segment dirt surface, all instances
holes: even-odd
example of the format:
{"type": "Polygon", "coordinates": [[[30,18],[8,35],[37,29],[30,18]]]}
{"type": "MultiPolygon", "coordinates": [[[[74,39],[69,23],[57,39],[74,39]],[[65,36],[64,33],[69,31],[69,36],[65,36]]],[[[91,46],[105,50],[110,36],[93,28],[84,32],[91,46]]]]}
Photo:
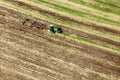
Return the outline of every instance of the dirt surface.
{"type": "MultiPolygon", "coordinates": [[[[79,36],[89,39],[98,41],[103,42],[107,44],[114,45],[112,46],[119,47],[120,49],[120,42],[115,41],[105,38],[101,37],[91,34],[86,33],[81,31],[70,29],[66,28],[68,27],[62,26],[61,26],[65,32],[70,32],[68,33],[74,34],[78,36],[79,36]],[[76,34],[76,32],[77,32],[77,33],[76,34]]],[[[52,13],[49,15],[52,15],[58,17],[59,14],[54,13],[43,10],[34,6],[32,6],[28,4],[14,0],[16,1],[12,2],[15,3],[19,5],[24,6],[28,8],[30,8],[41,12],[49,14],[47,13],[52,13]]],[[[95,25],[91,25],[91,27],[96,28],[99,30],[103,29],[102,28],[103,27],[99,26],[101,28],[96,27],[93,26],[95,25]]],[[[59,17],[65,20],[70,20],[68,18],[70,17],[66,18],[65,18],[59,17]]],[[[90,25],[86,25],[87,27],[90,25]]],[[[10,1],[12,0],[7,0],[10,1]]],[[[74,22],[73,20],[72,22],[74,22]]],[[[112,32],[111,30],[110,32],[112,32]]],[[[115,32],[117,32],[116,30],[115,32]]],[[[14,14],[14,13],[13,12],[13,14],[14,14]]],[[[61,16],[61,15],[60,14],[60,16],[61,16]]],[[[80,23],[80,25],[81,25],[81,24],[80,23]]],[[[108,29],[109,29],[109,28],[108,27],[108,29]]],[[[113,30],[113,29],[112,28],[112,30],[113,30]]],[[[118,34],[119,34],[119,33],[118,32],[118,34]]]]}
{"type": "MultiPolygon", "coordinates": [[[[27,15],[2,7],[0,7],[0,59],[0,80],[119,80],[120,78],[120,55],[104,50],[87,45],[70,39],[47,32],[42,31],[35,29],[30,29],[29,26],[24,26],[21,24],[21,20],[28,16],[35,20],[42,20],[37,18],[27,15]]],[[[78,31],[78,33],[75,33],[75,30],[68,28],[69,30],[67,31],[67,27],[63,27],[63,30],[68,32],[68,33],[72,33],[76,35],[82,36],[87,38],[91,38],[88,36],[92,36],[91,34],[88,34],[78,31]]],[[[110,42],[102,38],[97,37],[93,35],[93,38],[90,39],[102,40],[105,41],[110,44],[112,41],[110,42]]],[[[119,46],[118,44],[117,46],[115,42],[115,46],[119,47],[119,46]]],[[[45,21],[48,23],[50,22],[45,21]]]]}
{"type": "Polygon", "coordinates": [[[64,20],[70,21],[78,24],[78,25],[82,25],[88,27],[90,27],[97,30],[102,31],[113,33],[119,35],[120,33],[120,31],[118,30],[108,28],[104,26],[98,26],[94,24],[90,23],[86,23],[82,22],[72,19],[69,17],[63,16],[57,13],[52,12],[44,10],[40,8],[35,6],[31,6],[30,4],[27,4],[23,2],[14,0],[6,0],[9,1],[18,5],[23,6],[27,8],[31,8],[31,9],[39,11],[43,13],[47,14],[60,18],[64,20]]]}
{"type": "MultiPolygon", "coordinates": [[[[100,37],[92,34],[89,34],[82,31],[74,30],[64,26],[60,26],[60,27],[62,27],[62,29],[66,32],[70,33],[70,34],[73,34],[78,36],[80,36],[91,40],[96,40],[96,41],[104,42],[105,44],[109,44],[114,46],[120,48],[120,42],[117,41],[114,41],[106,38],[100,37]],[[77,32],[77,33],[76,32],[77,32]]],[[[11,14],[16,14],[11,11],[10,10],[11,14]]],[[[14,17],[18,17],[13,15],[14,17]]],[[[20,18],[22,20],[23,18],[20,18]]],[[[47,23],[50,23],[50,22],[47,22],[47,23]]],[[[4,15],[4,13],[2,13],[4,15]]],[[[38,19],[35,19],[38,20],[38,19]]],[[[42,20],[42,21],[44,21],[42,20]]],[[[31,8],[31,7],[30,7],[31,8]]],[[[21,14],[21,13],[20,13],[21,14]]],[[[46,22],[46,21],[45,21],[46,22]]],[[[59,26],[59,25],[58,25],[59,26]]]]}

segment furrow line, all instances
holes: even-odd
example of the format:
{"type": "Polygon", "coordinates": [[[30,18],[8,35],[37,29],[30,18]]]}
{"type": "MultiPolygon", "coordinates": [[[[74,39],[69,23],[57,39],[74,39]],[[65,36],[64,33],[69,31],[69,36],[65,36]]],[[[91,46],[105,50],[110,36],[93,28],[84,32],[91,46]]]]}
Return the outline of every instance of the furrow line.
{"type": "MultiPolygon", "coordinates": [[[[92,61],[87,59],[87,61],[84,60],[85,62],[84,63],[86,63],[86,64],[84,64],[85,65],[87,66],[86,64],[88,64],[89,67],[88,61],[92,61]],[[87,62],[87,63],[86,62],[87,62]]],[[[91,66],[95,68],[92,68],[93,70],[96,70],[96,65],[93,66],[91,66]]],[[[107,73],[109,73],[109,70],[110,70],[113,68],[109,69],[109,68],[106,68],[106,71],[107,71],[107,69],[109,69],[107,73]]],[[[81,67],[83,64],[81,64],[81,65],[78,63],[81,67]]],[[[93,64],[96,64],[96,63],[93,63],[93,64]]],[[[115,73],[113,72],[112,73],[114,73],[115,76],[115,73]]],[[[80,60],[81,61],[81,60],[80,60]]],[[[94,62],[94,61],[93,61],[94,62]]],[[[82,63],[82,62],[81,62],[82,63]]],[[[105,70],[104,70],[105,71],[105,70]]],[[[113,74],[112,75],[113,75],[113,74]]]]}
{"type": "MultiPolygon", "coordinates": [[[[116,45],[119,46],[119,44],[115,42],[112,42],[112,41],[107,39],[108,41],[105,41],[105,42],[108,42],[109,41],[109,43],[112,42],[113,45],[115,43],[116,45]]],[[[91,37],[91,38],[96,38],[95,36],[91,37]]],[[[102,38],[102,39],[100,38],[100,40],[103,40],[104,38],[102,38]]],[[[83,36],[86,37],[87,36],[88,37],[87,35],[89,34],[86,34],[86,36],[83,36]]],[[[99,37],[96,39],[99,40],[99,37]]],[[[85,35],[85,34],[82,34],[85,35]]],[[[81,35],[82,36],[82,35],[81,35]]]]}
{"type": "MultiPolygon", "coordinates": [[[[85,52],[85,53],[87,52],[88,53],[91,55],[95,57],[96,55],[94,53],[95,52],[94,50],[96,49],[93,50],[86,50],[89,49],[87,48],[88,46],[86,46],[86,49],[84,49],[85,45],[81,45],[81,43],[78,48],[79,48],[79,50],[82,50],[82,52],[85,52]],[[81,46],[81,48],[80,47],[81,46]],[[83,47],[83,48],[82,47],[83,47]],[[90,54],[91,53],[91,54],[90,54]]],[[[15,34],[14,34],[14,37],[16,35],[17,38],[18,38],[18,40],[25,39],[26,41],[30,41],[29,39],[31,39],[37,41],[38,44],[40,44],[41,43],[34,39],[32,39],[32,37],[26,37],[26,38],[22,37],[22,36],[19,36],[19,34],[15,33],[15,31],[14,32],[15,34]],[[17,37],[18,35],[19,37],[17,37]],[[21,39],[19,39],[21,37],[21,39]]],[[[100,51],[100,53],[98,52],[98,50],[96,50],[98,54],[102,54],[105,55],[105,52],[104,53],[100,51]]],[[[8,33],[9,35],[13,36],[13,35],[12,35],[13,33],[11,34],[10,32],[8,33]]],[[[101,57],[102,58],[102,55],[99,55],[99,57],[101,57]]],[[[118,64],[119,62],[114,61],[118,64]]],[[[110,55],[110,54],[106,54],[106,55],[110,55]]],[[[46,45],[42,43],[43,45],[46,45]]],[[[35,42],[33,42],[34,44],[35,42]]],[[[71,43],[70,41],[69,43],[71,43]]],[[[63,46],[65,46],[64,44],[63,46]]],[[[109,60],[109,58],[107,58],[109,60]]],[[[39,37],[40,37],[40,34],[39,37]]],[[[113,57],[114,58],[115,56],[113,57]]],[[[117,58],[117,55],[116,58],[117,58]]],[[[118,56],[119,59],[119,56],[118,56]]],[[[38,38],[36,37],[36,38],[38,38]]],[[[21,44],[22,44],[23,42],[21,44]]],[[[76,45],[78,45],[76,44],[76,45]]],[[[37,35],[36,35],[37,36],[37,35]]],[[[45,38],[44,38],[45,39],[45,38]]],[[[12,40],[13,41],[13,40],[12,40]]],[[[50,41],[51,42],[51,41],[50,41]]],[[[26,43],[26,42],[25,42],[26,43]]],[[[48,45],[47,45],[48,46],[48,45]]],[[[32,47],[32,46],[31,46],[32,47]]],[[[42,47],[43,48],[43,47],[42,47]]],[[[74,47],[73,48],[74,48],[74,47]]],[[[79,54],[79,53],[78,53],[79,54]]],[[[104,57],[104,56],[103,57],[104,57]]],[[[111,56],[112,57],[112,56],[111,56]]],[[[106,58],[106,57],[105,58],[106,58]]],[[[104,58],[103,58],[104,59],[104,58]]]]}
{"type": "Polygon", "coordinates": [[[78,24],[81,25],[85,26],[89,28],[93,28],[93,29],[101,31],[106,32],[112,33],[118,35],[120,34],[120,31],[115,29],[108,28],[104,26],[98,26],[94,24],[90,23],[90,24],[78,21],[79,20],[75,20],[65,16],[63,16],[57,13],[52,12],[45,10],[42,9],[35,6],[33,6],[29,4],[27,4],[23,2],[14,0],[15,1],[11,0],[6,0],[8,1],[16,4],[20,6],[25,7],[29,9],[29,8],[33,10],[35,10],[39,12],[39,11],[46,14],[56,17],[60,18],[64,20],[70,21],[78,24]]]}

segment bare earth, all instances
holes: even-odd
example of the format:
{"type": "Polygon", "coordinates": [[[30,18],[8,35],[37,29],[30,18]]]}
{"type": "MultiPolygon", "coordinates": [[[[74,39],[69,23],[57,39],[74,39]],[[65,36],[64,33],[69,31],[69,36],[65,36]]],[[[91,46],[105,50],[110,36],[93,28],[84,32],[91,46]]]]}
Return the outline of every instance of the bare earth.
{"type": "MultiPolygon", "coordinates": [[[[29,16],[18,12],[13,10],[8,9],[4,7],[0,7],[0,80],[120,80],[120,55],[108,51],[93,47],[90,46],[70,39],[47,32],[42,31],[35,29],[30,29],[28,25],[24,26],[21,24],[21,20],[25,18],[27,16],[29,16]]],[[[76,32],[77,31],[68,28],[69,32],[66,27],[63,27],[63,30],[68,32],[69,33],[73,33],[73,34],[97,40],[100,40],[117,47],[120,47],[120,43],[118,42],[110,41],[110,40],[95,36],[95,35],[86,34],[80,31],[76,32]],[[89,37],[92,36],[93,38],[89,37]]],[[[39,20],[41,21],[42,20],[31,16],[30,17],[35,20],[39,20]]],[[[113,29],[113,33],[119,34],[119,32],[115,32],[113,29]]],[[[104,30],[109,31],[109,30],[103,28],[100,30],[104,30]]],[[[91,25],[84,24],[82,25],[86,25],[90,27],[91,25]]],[[[50,22],[44,21],[48,24],[50,22]]],[[[97,26],[96,29],[99,29],[97,26]]],[[[68,20],[67,18],[64,19],[68,20]]]]}

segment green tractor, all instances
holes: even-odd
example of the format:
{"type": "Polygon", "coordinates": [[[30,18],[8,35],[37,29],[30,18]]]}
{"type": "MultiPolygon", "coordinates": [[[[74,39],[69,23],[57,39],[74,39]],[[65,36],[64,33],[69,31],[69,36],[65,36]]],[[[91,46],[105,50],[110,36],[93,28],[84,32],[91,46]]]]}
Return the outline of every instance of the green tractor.
{"type": "Polygon", "coordinates": [[[63,32],[61,28],[58,28],[54,27],[54,24],[50,24],[49,26],[49,30],[54,33],[58,32],[56,33],[62,33],[63,32]]]}

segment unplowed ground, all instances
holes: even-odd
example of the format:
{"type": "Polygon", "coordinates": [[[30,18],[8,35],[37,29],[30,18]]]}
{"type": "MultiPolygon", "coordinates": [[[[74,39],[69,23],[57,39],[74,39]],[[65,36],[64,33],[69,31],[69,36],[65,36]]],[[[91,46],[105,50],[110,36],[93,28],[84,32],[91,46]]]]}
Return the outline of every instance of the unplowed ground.
{"type": "MultiPolygon", "coordinates": [[[[34,20],[42,20],[13,10],[8,9],[4,7],[0,7],[0,80],[119,80],[120,78],[120,55],[114,53],[109,51],[98,48],[79,42],[54,34],[35,29],[30,29],[28,25],[22,25],[21,22],[26,16],[29,17],[34,20]]],[[[119,47],[119,44],[113,43],[106,40],[100,37],[97,39],[95,35],[86,34],[82,32],[73,30],[69,28],[63,27],[63,30],[71,34],[72,33],[76,35],[82,36],[83,34],[83,37],[90,38],[90,36],[94,36],[91,39],[103,40],[103,42],[105,41],[109,44],[116,45],[114,46],[119,47]]],[[[44,21],[48,23],[50,22],[44,21]]]]}

